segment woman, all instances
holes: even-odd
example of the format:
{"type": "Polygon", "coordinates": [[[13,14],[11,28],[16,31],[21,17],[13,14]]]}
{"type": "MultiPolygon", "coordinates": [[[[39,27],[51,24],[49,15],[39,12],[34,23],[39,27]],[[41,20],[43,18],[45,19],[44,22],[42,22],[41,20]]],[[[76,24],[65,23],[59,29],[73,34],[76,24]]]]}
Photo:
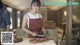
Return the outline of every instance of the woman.
{"type": "Polygon", "coordinates": [[[39,13],[40,7],[41,4],[39,0],[33,0],[31,4],[31,11],[25,14],[23,18],[22,26],[22,30],[23,30],[28,33],[29,33],[28,37],[31,38],[43,38],[45,37],[40,37],[37,35],[44,35],[42,31],[43,27],[43,23],[41,14],[39,13]],[[25,28],[26,26],[27,23],[28,29],[25,28]]]}

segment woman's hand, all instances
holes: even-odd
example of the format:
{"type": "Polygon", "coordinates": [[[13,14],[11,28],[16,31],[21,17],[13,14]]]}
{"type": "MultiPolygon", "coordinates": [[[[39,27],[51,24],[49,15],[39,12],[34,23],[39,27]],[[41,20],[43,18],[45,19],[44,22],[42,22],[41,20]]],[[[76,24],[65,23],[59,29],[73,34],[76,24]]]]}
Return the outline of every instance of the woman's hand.
{"type": "Polygon", "coordinates": [[[37,36],[37,34],[33,32],[31,35],[33,36],[37,36]]]}

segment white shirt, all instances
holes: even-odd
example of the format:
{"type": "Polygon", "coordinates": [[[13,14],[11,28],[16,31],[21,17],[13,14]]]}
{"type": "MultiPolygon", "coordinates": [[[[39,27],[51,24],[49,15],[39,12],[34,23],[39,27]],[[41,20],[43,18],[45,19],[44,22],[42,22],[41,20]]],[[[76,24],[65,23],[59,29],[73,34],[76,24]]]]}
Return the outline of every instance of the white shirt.
{"type": "Polygon", "coordinates": [[[38,13],[34,14],[34,15],[29,12],[25,15],[28,15],[27,19],[28,17],[27,23],[28,29],[29,27],[29,19],[36,19],[41,18],[42,20],[42,17],[40,13],[38,13]]]}

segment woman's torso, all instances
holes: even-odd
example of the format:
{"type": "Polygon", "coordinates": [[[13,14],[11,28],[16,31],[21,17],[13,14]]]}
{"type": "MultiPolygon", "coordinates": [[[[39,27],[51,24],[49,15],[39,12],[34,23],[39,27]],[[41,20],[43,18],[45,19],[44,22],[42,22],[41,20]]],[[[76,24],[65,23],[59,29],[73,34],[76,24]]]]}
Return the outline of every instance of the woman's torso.
{"type": "Polygon", "coordinates": [[[28,29],[29,27],[29,23],[30,19],[40,19],[38,18],[42,19],[42,17],[40,13],[38,13],[34,14],[34,15],[29,12],[27,14],[28,18],[27,23],[28,29]]]}

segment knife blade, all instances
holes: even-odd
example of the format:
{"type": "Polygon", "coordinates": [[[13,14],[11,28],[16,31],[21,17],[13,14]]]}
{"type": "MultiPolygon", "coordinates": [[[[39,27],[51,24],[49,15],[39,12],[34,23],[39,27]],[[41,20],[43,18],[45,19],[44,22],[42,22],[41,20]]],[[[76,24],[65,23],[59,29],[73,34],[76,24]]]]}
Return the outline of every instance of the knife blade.
{"type": "Polygon", "coordinates": [[[44,35],[38,35],[36,36],[45,37],[45,35],[44,35]]]}

